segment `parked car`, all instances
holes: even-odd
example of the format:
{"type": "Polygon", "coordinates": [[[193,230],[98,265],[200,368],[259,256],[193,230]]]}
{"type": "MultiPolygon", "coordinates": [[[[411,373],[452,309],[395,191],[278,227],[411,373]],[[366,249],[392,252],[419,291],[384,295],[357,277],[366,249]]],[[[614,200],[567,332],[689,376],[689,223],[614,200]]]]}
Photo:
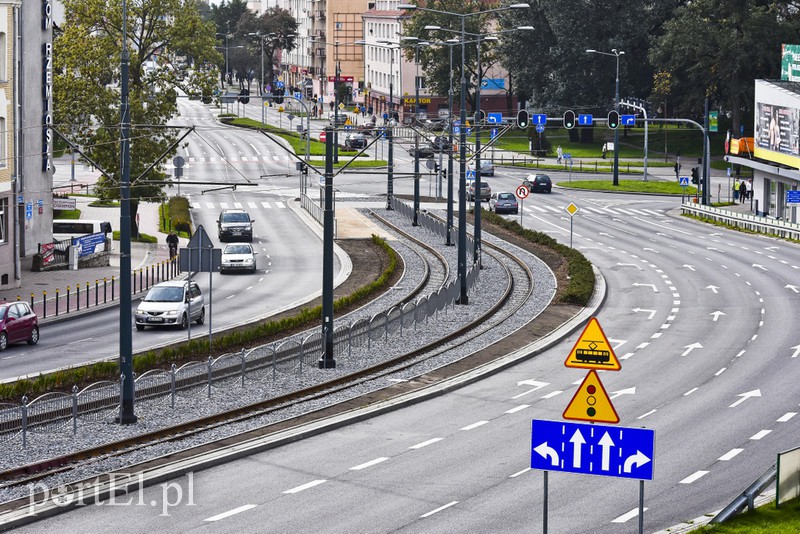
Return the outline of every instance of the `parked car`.
{"type": "MultiPolygon", "coordinates": [[[[420,159],[430,158],[434,157],[436,151],[434,149],[429,143],[422,143],[422,141],[417,149],[416,149],[420,159]]],[[[411,145],[409,148],[409,154],[414,157],[415,146],[411,145]]]]}
{"type": "MultiPolygon", "coordinates": [[[[494,176],[495,170],[492,160],[481,159],[481,176],[494,176]]],[[[475,171],[476,167],[474,160],[468,164],[468,170],[475,171]]]]}
{"type": "Polygon", "coordinates": [[[448,143],[448,138],[443,136],[433,136],[430,141],[430,145],[435,152],[441,152],[448,153],[452,150],[452,146],[448,143]]]}
{"type": "Polygon", "coordinates": [[[518,203],[514,193],[503,192],[499,193],[496,193],[491,196],[489,203],[489,209],[497,214],[506,213],[518,214],[518,203]]]}
{"type": "Polygon", "coordinates": [[[523,181],[523,185],[531,192],[541,192],[550,193],[552,189],[552,183],[550,177],[544,174],[531,174],[523,181]]]}
{"type": "Polygon", "coordinates": [[[351,133],[346,136],[344,143],[346,148],[355,149],[361,149],[367,146],[367,139],[363,133],[351,133]]]}
{"type": "Polygon", "coordinates": [[[5,350],[9,344],[25,341],[30,345],[38,344],[40,332],[39,334],[38,318],[27,303],[21,302],[9,302],[0,304],[0,351],[5,350]]]}
{"type": "Polygon", "coordinates": [[[224,273],[234,271],[247,271],[253,273],[256,271],[256,253],[250,243],[232,243],[227,245],[222,249],[221,258],[220,273],[224,273]]]}
{"type": "MultiPolygon", "coordinates": [[[[491,194],[491,188],[488,182],[481,180],[481,190],[479,196],[481,202],[485,200],[489,201],[491,194]]],[[[468,184],[467,192],[468,200],[470,201],[474,201],[476,196],[475,191],[475,181],[471,180],[468,184]]]]}
{"type": "Polygon", "coordinates": [[[241,209],[225,209],[220,212],[218,220],[218,237],[220,241],[224,241],[233,238],[237,240],[245,239],[252,242],[252,225],[254,222],[246,211],[241,209]]]}
{"type": "Polygon", "coordinates": [[[195,282],[183,281],[166,281],[152,287],[136,309],[135,316],[135,322],[137,330],[142,331],[147,326],[154,326],[165,325],[178,326],[182,329],[186,329],[190,321],[194,321],[199,325],[203,324],[205,316],[204,299],[199,287],[195,282]]]}

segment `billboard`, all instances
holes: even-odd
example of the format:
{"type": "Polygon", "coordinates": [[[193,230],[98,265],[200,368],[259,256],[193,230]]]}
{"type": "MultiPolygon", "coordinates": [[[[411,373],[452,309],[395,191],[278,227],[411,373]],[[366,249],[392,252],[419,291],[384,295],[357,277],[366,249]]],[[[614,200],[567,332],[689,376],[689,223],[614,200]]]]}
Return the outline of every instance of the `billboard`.
{"type": "Polygon", "coordinates": [[[755,127],[755,140],[754,155],[759,158],[795,167],[800,167],[800,94],[763,80],[756,80],[755,127]]]}
{"type": "Polygon", "coordinates": [[[792,44],[782,44],[781,63],[781,80],[795,82],[800,81],[800,45],[792,44]]]}

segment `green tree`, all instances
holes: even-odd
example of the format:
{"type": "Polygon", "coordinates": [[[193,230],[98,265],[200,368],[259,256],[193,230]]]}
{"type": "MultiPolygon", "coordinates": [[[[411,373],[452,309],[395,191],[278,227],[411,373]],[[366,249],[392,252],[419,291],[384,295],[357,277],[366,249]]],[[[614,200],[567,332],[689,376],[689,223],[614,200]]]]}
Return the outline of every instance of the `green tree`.
{"type": "Polygon", "coordinates": [[[780,78],[780,44],[796,42],[800,23],[797,13],[797,6],[789,7],[790,2],[758,0],[695,0],[676,10],[673,18],[666,22],[660,35],[653,40],[649,58],[660,72],[669,74],[671,78],[672,102],[679,116],[702,118],[705,97],[710,97],[711,104],[731,113],[733,130],[738,132],[741,121],[752,116],[754,101],[754,80],[760,78],[780,78]]]}
{"type": "Polygon", "coordinates": [[[248,70],[260,79],[263,78],[265,84],[274,85],[276,60],[275,59],[276,51],[281,50],[291,51],[295,49],[296,43],[298,23],[288,10],[277,7],[271,7],[258,17],[248,10],[237,22],[235,34],[238,39],[249,43],[250,54],[248,54],[253,60],[248,70]],[[264,73],[261,73],[261,50],[263,40],[264,73]]]}
{"type": "MultiPolygon", "coordinates": [[[[214,27],[199,16],[193,0],[143,0],[128,3],[127,40],[130,57],[129,98],[131,122],[131,215],[134,222],[139,201],[160,201],[164,196],[166,174],[157,159],[166,151],[169,157],[176,151],[168,148],[178,139],[178,131],[166,125],[177,113],[177,88],[189,94],[210,96],[216,82],[219,54],[214,49],[214,27]],[[177,55],[193,58],[193,72],[187,79],[171,66],[171,58],[177,55]],[[146,169],[155,163],[156,167],[145,173],[146,169]]],[[[65,20],[54,41],[54,106],[56,128],[79,147],[109,175],[100,177],[97,187],[98,196],[108,200],[120,198],[120,162],[119,139],[120,105],[119,79],[122,36],[122,13],[120,0],[64,0],[65,20]]],[[[132,223],[134,235],[139,229],[132,223]]]]}

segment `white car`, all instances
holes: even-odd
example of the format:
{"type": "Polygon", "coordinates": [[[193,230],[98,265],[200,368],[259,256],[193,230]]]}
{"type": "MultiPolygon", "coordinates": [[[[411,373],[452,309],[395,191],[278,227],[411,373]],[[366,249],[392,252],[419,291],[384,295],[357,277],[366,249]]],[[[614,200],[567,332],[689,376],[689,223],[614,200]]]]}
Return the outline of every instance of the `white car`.
{"type": "Polygon", "coordinates": [[[187,328],[189,321],[194,321],[199,325],[203,324],[205,316],[204,299],[199,287],[195,282],[183,281],[166,281],[152,287],[136,309],[135,314],[135,322],[137,330],[142,331],[147,326],[178,326],[183,329],[187,328]]]}
{"type": "MultiPolygon", "coordinates": [[[[494,166],[492,160],[482,159],[481,162],[481,176],[494,176],[495,172],[494,166]]],[[[473,161],[468,164],[468,170],[475,171],[476,165],[474,161],[473,161]]]]}
{"type": "Polygon", "coordinates": [[[227,245],[223,248],[221,258],[220,273],[224,273],[234,271],[245,271],[253,273],[256,271],[256,253],[250,243],[232,243],[227,245]]]}

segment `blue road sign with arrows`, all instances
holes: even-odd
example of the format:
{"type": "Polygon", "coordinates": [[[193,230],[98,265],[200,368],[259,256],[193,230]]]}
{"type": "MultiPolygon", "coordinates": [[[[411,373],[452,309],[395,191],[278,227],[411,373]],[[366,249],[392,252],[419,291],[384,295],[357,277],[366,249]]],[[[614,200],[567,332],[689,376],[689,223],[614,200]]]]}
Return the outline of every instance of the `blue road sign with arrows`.
{"type": "Polygon", "coordinates": [[[620,123],[624,126],[635,126],[636,119],[636,115],[621,115],[620,118],[620,123]]]}
{"type": "Polygon", "coordinates": [[[557,471],[645,480],[653,480],[654,446],[655,430],[649,429],[543,420],[532,420],[531,469],[557,471]]]}
{"type": "Polygon", "coordinates": [[[490,124],[500,124],[502,121],[502,113],[500,112],[491,112],[487,114],[487,122],[490,124]]]}
{"type": "Polygon", "coordinates": [[[535,125],[546,125],[547,119],[547,115],[545,114],[534,114],[530,115],[530,122],[535,125]]]}
{"type": "Polygon", "coordinates": [[[577,120],[578,125],[583,126],[589,126],[593,124],[593,115],[589,114],[579,114],[577,120]]]}

